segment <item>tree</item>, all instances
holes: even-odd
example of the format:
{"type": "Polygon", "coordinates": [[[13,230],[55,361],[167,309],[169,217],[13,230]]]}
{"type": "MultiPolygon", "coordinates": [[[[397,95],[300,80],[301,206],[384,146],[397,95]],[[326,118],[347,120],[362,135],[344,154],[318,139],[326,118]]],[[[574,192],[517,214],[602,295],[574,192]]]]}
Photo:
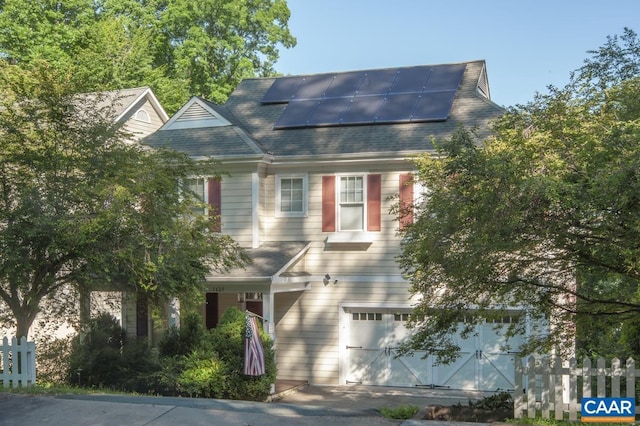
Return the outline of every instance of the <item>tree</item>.
{"type": "Polygon", "coordinates": [[[241,249],[229,238],[209,231],[211,217],[193,217],[190,213],[197,200],[181,186],[191,174],[217,174],[214,162],[195,163],[184,155],[164,150],[152,150],[128,141],[128,135],[114,123],[114,114],[100,94],[74,96],[70,75],[60,73],[45,64],[38,64],[29,71],[10,65],[0,66],[0,299],[0,311],[16,327],[18,336],[26,336],[45,299],[64,311],[68,306],[61,302],[78,292],[99,286],[147,293],[152,300],[198,292],[206,274],[212,267],[220,270],[241,264],[247,259],[241,249]]]}
{"type": "MultiPolygon", "coordinates": [[[[469,130],[462,129],[449,140],[437,143],[437,154],[418,157],[416,179],[429,189],[417,206],[416,221],[406,231],[399,263],[412,284],[411,292],[422,297],[413,314],[414,336],[403,345],[404,354],[419,348],[438,355],[445,362],[455,358],[459,349],[450,338],[454,332],[472,333],[478,323],[516,309],[546,330],[534,331],[522,348],[523,352],[571,349],[576,324],[601,321],[636,324],[640,310],[640,100],[640,45],[634,32],[627,29],[621,38],[613,37],[575,72],[565,89],[550,87],[547,95],[538,94],[530,104],[509,109],[494,127],[494,136],[479,142],[469,130]]],[[[511,324],[507,334],[524,333],[525,321],[511,324]]]]}
{"type": "Polygon", "coordinates": [[[174,112],[192,95],[197,95],[222,103],[243,78],[270,75],[279,56],[279,47],[289,48],[295,45],[295,38],[290,34],[287,24],[290,12],[284,0],[201,0],[196,2],[185,0],[91,0],[55,1],[7,0],[0,4],[0,55],[11,64],[27,64],[37,60],[45,60],[60,69],[75,68],[75,85],[86,92],[150,85],[167,111],[174,112]]]}

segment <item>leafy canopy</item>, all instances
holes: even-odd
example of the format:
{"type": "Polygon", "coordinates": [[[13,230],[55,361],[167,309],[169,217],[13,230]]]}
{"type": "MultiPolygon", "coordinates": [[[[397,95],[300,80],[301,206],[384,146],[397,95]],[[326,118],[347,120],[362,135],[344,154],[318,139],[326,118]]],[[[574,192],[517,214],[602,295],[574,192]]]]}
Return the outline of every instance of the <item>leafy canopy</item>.
{"type": "Polygon", "coordinates": [[[148,86],[152,88],[167,111],[174,112],[192,95],[198,95],[215,102],[223,102],[243,78],[271,75],[281,47],[290,48],[296,43],[287,26],[290,13],[285,0],[75,0],[67,1],[37,0],[6,0],[0,3],[0,57],[12,64],[29,64],[43,59],[59,70],[74,68],[74,84],[83,92],[119,89],[129,87],[148,86]]]}
{"type": "MultiPolygon", "coordinates": [[[[565,349],[572,344],[576,324],[589,318],[609,318],[621,324],[640,315],[640,115],[640,44],[634,32],[627,29],[621,38],[612,37],[572,76],[570,84],[561,89],[551,87],[548,95],[537,95],[531,103],[509,109],[494,127],[494,137],[478,142],[471,131],[462,129],[449,140],[438,143],[436,154],[418,157],[416,179],[429,189],[417,207],[416,222],[407,229],[399,262],[412,284],[411,292],[423,296],[414,313],[415,336],[403,346],[405,352],[420,348],[439,355],[442,361],[452,361],[460,349],[449,337],[458,330],[471,333],[477,323],[517,310],[542,328],[533,328],[522,351],[565,349]]],[[[525,321],[510,324],[508,334],[526,332],[525,321]]]]}
{"type": "Polygon", "coordinates": [[[29,70],[5,64],[0,67],[0,232],[0,314],[6,323],[17,325],[18,336],[26,335],[35,317],[45,305],[60,308],[52,314],[60,315],[70,307],[74,294],[69,289],[84,290],[98,286],[144,292],[157,299],[197,292],[210,268],[223,269],[240,264],[245,260],[244,252],[229,238],[209,231],[213,217],[192,217],[190,213],[197,200],[181,187],[189,175],[200,174],[217,175],[214,162],[195,163],[185,155],[163,150],[150,150],[139,144],[129,142],[130,136],[115,122],[117,94],[74,95],[72,76],[40,63],[29,70]]]}

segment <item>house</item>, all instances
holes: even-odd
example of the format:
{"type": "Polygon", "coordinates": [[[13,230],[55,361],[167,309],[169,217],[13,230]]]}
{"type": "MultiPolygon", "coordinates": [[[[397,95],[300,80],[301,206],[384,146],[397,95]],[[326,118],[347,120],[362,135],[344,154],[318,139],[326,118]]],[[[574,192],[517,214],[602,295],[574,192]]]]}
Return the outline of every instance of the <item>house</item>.
{"type": "MultiPolygon", "coordinates": [[[[131,138],[131,142],[137,141],[159,129],[169,118],[167,114],[149,87],[134,88],[104,92],[80,94],[76,99],[82,108],[95,108],[115,123],[121,125],[131,138]]],[[[90,308],[92,314],[102,311],[109,311],[122,320],[126,313],[121,307],[126,305],[122,303],[123,294],[115,291],[96,291],[91,293],[91,298],[84,298],[83,306],[90,308]]],[[[33,336],[40,332],[46,334],[51,332],[50,328],[57,328],[54,333],[58,338],[75,332],[69,321],[60,318],[60,323],[42,322],[36,320],[28,335],[33,336]]],[[[13,335],[13,330],[5,329],[3,335],[13,335]]],[[[131,297],[129,294],[123,297],[131,297]]]]}
{"type": "Polygon", "coordinates": [[[463,357],[449,366],[436,365],[431,357],[395,357],[394,346],[408,333],[404,325],[413,303],[408,294],[409,283],[404,279],[394,259],[400,250],[399,227],[405,223],[389,211],[396,195],[409,204],[420,189],[412,187],[413,155],[433,150],[432,140],[449,138],[460,125],[476,128],[481,135],[488,135],[488,123],[503,113],[503,109],[491,101],[485,61],[271,78],[253,78],[242,81],[223,106],[195,96],[144,142],[153,147],[169,147],[197,158],[215,157],[229,175],[220,180],[195,175],[190,185],[220,218],[218,231],[230,235],[250,252],[253,263],[243,269],[207,276],[206,300],[201,311],[207,327],[215,327],[224,309],[234,306],[251,311],[265,318],[264,326],[274,338],[280,379],[307,381],[317,385],[360,384],[399,386],[424,386],[495,390],[513,388],[512,355],[500,350],[501,339],[489,324],[473,338],[461,341],[463,357]]]}

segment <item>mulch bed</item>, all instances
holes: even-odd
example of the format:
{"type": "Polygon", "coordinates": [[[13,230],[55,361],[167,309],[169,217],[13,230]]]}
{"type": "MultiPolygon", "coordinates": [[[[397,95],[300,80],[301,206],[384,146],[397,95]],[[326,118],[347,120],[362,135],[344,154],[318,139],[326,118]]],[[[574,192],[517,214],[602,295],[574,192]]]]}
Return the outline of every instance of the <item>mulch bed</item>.
{"type": "Polygon", "coordinates": [[[421,420],[461,421],[464,422],[479,422],[484,423],[503,422],[507,419],[513,418],[513,410],[488,410],[459,405],[450,406],[434,405],[426,407],[425,414],[421,420]]]}

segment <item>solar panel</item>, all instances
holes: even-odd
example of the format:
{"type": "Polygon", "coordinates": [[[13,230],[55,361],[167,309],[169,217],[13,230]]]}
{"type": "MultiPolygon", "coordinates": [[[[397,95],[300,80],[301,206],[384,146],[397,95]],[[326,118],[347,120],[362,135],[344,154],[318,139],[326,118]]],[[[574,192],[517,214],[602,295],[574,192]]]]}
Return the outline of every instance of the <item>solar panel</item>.
{"type": "Polygon", "coordinates": [[[373,95],[371,96],[362,97],[358,96],[350,100],[349,106],[342,116],[339,124],[348,125],[365,124],[374,122],[377,113],[384,101],[386,95],[373,95]]]}
{"type": "Polygon", "coordinates": [[[433,67],[425,87],[425,91],[442,90],[456,90],[460,84],[466,67],[464,64],[454,64],[450,65],[433,67]]]}
{"type": "Polygon", "coordinates": [[[369,95],[374,95],[385,94],[389,91],[395,80],[398,74],[398,70],[382,69],[384,70],[373,70],[364,72],[363,80],[358,90],[358,96],[369,95]]]}
{"type": "Polygon", "coordinates": [[[263,104],[284,103],[289,102],[300,85],[303,81],[303,77],[283,77],[275,80],[266,93],[261,101],[263,104]]]}
{"type": "Polygon", "coordinates": [[[423,93],[418,99],[409,121],[443,121],[447,119],[457,91],[453,90],[448,91],[432,92],[423,93]]]}
{"type": "Polygon", "coordinates": [[[324,97],[326,91],[333,81],[333,74],[322,74],[318,75],[305,76],[300,86],[293,96],[294,99],[320,99],[324,97]]]}
{"type": "Polygon", "coordinates": [[[406,122],[410,121],[414,109],[417,102],[417,95],[414,93],[402,93],[400,94],[389,94],[384,101],[377,113],[375,120],[376,123],[391,123],[406,122]]]}
{"type": "Polygon", "coordinates": [[[413,93],[420,92],[423,90],[431,71],[431,67],[414,67],[412,68],[404,68],[399,70],[398,75],[389,93],[413,93]]]}
{"type": "Polygon", "coordinates": [[[341,117],[348,107],[350,102],[350,98],[327,98],[318,102],[316,107],[307,118],[307,126],[316,127],[339,125],[341,117]]]}
{"type": "Polygon", "coordinates": [[[284,77],[276,80],[263,98],[262,103],[289,103],[274,126],[277,129],[383,123],[399,123],[419,121],[438,121],[447,119],[466,68],[465,63],[451,65],[425,66],[393,69],[357,71],[334,74],[321,74],[302,77],[284,77]]]}
{"type": "Polygon", "coordinates": [[[318,104],[318,100],[301,100],[290,102],[284,110],[276,123],[273,127],[277,129],[288,128],[305,127],[307,124],[308,118],[318,104]]]}

